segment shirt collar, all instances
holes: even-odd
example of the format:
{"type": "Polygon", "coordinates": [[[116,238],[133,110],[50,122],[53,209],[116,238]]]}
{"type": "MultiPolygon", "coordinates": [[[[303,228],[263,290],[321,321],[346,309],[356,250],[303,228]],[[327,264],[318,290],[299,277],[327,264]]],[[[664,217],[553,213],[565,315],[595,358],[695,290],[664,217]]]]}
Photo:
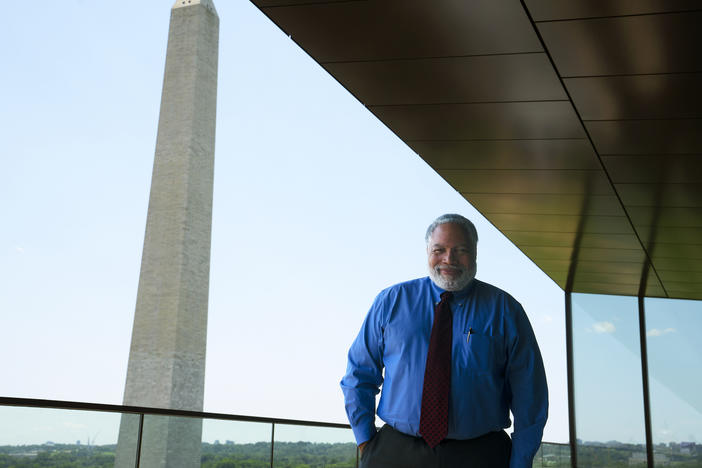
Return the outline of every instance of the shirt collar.
{"type": "MultiPolygon", "coordinates": [[[[459,300],[464,299],[471,294],[475,286],[477,279],[473,278],[469,284],[463,289],[459,291],[453,291],[453,300],[459,300]]],[[[432,290],[435,300],[435,302],[439,300],[440,296],[445,290],[436,285],[428,275],[428,279],[431,285],[432,290]]]]}

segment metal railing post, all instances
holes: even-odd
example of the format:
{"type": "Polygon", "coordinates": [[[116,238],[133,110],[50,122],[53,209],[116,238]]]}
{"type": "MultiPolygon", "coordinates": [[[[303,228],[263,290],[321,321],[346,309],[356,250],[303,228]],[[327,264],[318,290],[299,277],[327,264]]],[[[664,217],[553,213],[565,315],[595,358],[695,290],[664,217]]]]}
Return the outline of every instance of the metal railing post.
{"type": "Polygon", "coordinates": [[[648,363],[647,354],[647,343],[644,298],[641,294],[638,297],[639,327],[639,331],[641,355],[642,377],[644,412],[645,434],[646,444],[647,464],[648,468],[653,468],[654,464],[653,443],[652,438],[651,415],[649,385],[648,363]]]}
{"type": "Polygon", "coordinates": [[[274,453],[275,427],[275,423],[273,422],[271,426],[272,427],[271,434],[271,440],[270,461],[270,468],[273,468],[274,464],[274,453]]]}
{"type": "Polygon", "coordinates": [[[137,442],[135,458],[135,468],[139,468],[140,464],[141,449],[142,443],[143,427],[144,421],[144,417],[145,417],[144,413],[139,413],[139,421],[137,437],[137,442]]]}
{"type": "Polygon", "coordinates": [[[568,402],[569,426],[569,431],[571,463],[572,468],[577,468],[577,445],[575,405],[574,392],[575,392],[574,385],[573,333],[572,316],[572,294],[568,289],[565,293],[565,311],[566,333],[566,348],[567,370],[568,402]]]}

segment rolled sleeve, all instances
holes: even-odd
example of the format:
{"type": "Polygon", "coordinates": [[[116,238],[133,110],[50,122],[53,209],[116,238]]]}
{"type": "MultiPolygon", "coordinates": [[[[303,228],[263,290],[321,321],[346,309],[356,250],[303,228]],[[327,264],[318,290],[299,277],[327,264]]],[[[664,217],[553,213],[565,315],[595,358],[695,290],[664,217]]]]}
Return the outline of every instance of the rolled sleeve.
{"type": "Polygon", "coordinates": [[[344,395],[346,413],[358,445],[369,440],[376,434],[375,421],[375,399],[383,382],[382,329],[379,323],[381,312],[381,297],[379,296],[374,303],[365,319],[360,331],[350,348],[348,355],[348,363],[346,372],[340,383],[344,395]]]}
{"type": "Polygon", "coordinates": [[[508,385],[511,400],[510,405],[514,418],[514,431],[512,435],[512,453],[510,461],[510,468],[531,468],[534,456],[540,445],[548,414],[548,394],[546,376],[540,351],[532,329],[523,309],[519,306],[515,318],[515,332],[511,339],[509,361],[507,369],[508,385]]]}

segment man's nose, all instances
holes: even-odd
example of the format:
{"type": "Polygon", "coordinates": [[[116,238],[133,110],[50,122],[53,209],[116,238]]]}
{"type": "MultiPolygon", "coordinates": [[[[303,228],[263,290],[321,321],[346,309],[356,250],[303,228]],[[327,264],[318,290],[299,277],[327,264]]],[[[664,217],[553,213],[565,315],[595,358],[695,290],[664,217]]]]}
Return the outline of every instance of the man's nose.
{"type": "Polygon", "coordinates": [[[445,253],[444,261],[447,263],[452,264],[455,262],[456,258],[456,254],[454,250],[452,249],[447,249],[445,253]]]}

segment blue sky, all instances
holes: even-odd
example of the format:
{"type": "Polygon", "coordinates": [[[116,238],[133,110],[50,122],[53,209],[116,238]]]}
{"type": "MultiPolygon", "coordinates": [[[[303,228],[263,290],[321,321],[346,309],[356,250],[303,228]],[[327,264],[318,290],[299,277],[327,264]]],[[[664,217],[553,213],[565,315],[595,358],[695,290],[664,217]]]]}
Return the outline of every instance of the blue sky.
{"type": "MultiPolygon", "coordinates": [[[[645,439],[638,313],[638,299],[633,297],[580,294],[573,294],[573,309],[576,428],[579,439],[587,441],[606,441],[615,440],[631,443],[644,443],[645,439]]],[[[696,335],[702,324],[702,308],[699,301],[656,299],[645,299],[649,379],[652,420],[652,434],[654,443],[677,441],[702,441],[702,397],[699,390],[702,386],[702,376],[699,371],[699,358],[702,354],[702,344],[696,335]]]]}
{"type": "MultiPolygon", "coordinates": [[[[479,232],[478,278],[504,288],[524,304],[541,345],[550,385],[551,413],[544,440],[567,441],[563,292],[486,221],[455,191],[248,1],[217,2],[220,19],[220,48],[214,202],[205,405],[207,411],[325,421],[346,422],[338,381],[345,369],[345,355],[376,293],[390,284],[425,275],[424,229],[437,215],[456,211],[474,220],[479,232]]],[[[0,230],[0,296],[0,353],[5,359],[0,395],[121,404],[136,294],[157,125],[171,1],[133,2],[94,2],[69,0],[61,2],[11,2],[5,5],[0,25],[4,71],[0,76],[3,103],[0,187],[4,229],[0,230]]],[[[84,438],[88,430],[64,431],[69,440],[84,438]]],[[[0,427],[0,445],[9,438],[8,428],[0,427]]]]}

